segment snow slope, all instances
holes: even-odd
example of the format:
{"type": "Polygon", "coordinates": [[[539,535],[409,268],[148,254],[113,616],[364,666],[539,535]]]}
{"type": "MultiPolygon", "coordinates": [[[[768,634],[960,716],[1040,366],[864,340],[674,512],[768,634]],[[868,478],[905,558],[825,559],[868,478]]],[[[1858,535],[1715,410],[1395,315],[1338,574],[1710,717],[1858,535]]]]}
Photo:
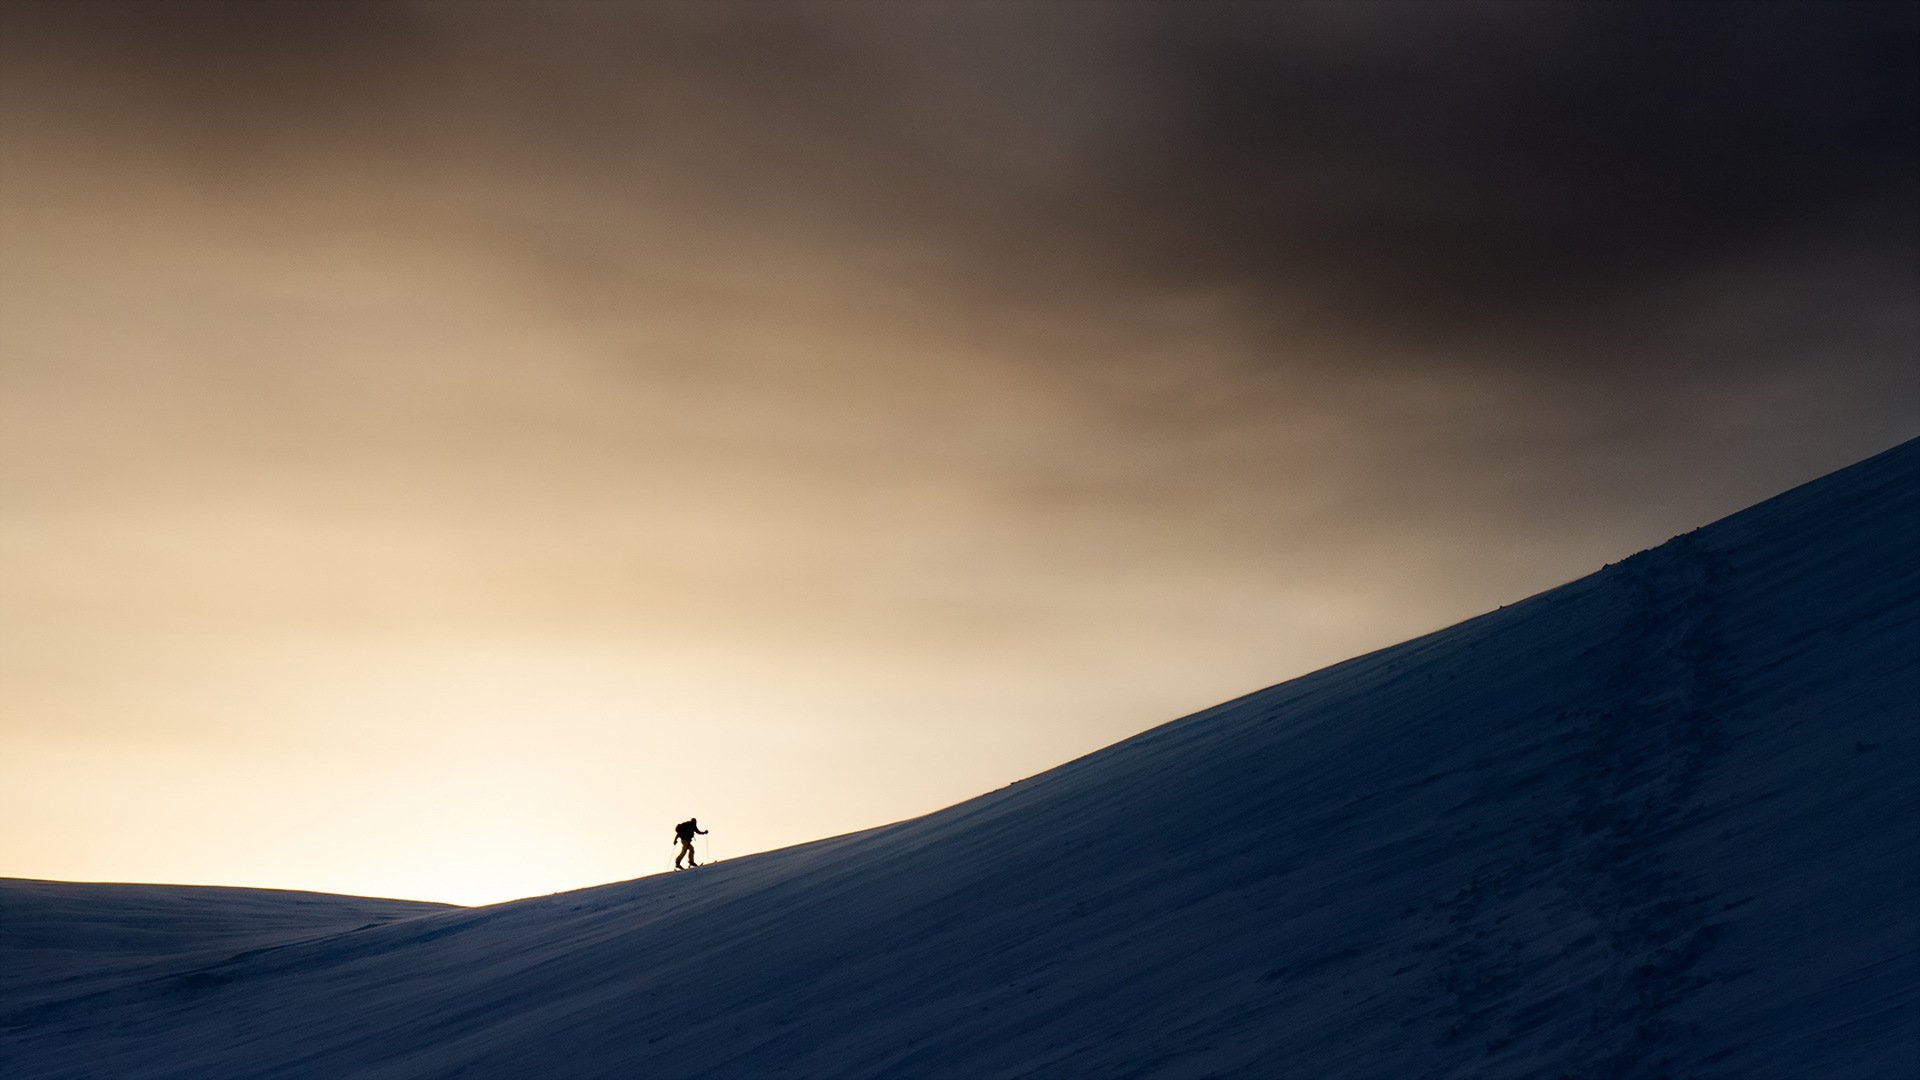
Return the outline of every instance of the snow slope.
{"type": "Polygon", "coordinates": [[[192,914],[204,890],[0,881],[0,1074],[9,1077],[1015,1077],[1920,1076],[1920,442],[1913,442],[1563,587],[1462,624],[1171,723],[1049,772],[918,820],[705,868],[475,910],[221,890],[212,917],[192,914]]]}
{"type": "Polygon", "coordinates": [[[0,879],[0,1003],[20,994],[74,996],[119,985],[131,978],[200,970],[230,956],[320,934],[335,933],[449,909],[447,905],[287,891],[213,887],[86,884],[0,879]]]}

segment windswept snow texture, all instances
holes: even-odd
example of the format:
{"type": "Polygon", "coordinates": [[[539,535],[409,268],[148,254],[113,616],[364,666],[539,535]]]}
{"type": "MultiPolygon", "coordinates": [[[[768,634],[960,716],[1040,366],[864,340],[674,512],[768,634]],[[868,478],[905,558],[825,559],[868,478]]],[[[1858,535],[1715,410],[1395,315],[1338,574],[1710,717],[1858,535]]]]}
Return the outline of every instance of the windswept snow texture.
{"type": "Polygon", "coordinates": [[[231,891],[0,882],[0,1076],[35,1077],[1320,1077],[1916,1077],[1920,1066],[1920,442],[1914,442],[1524,603],[1177,721],[1029,780],[919,820],[697,870],[481,909],[423,910],[393,903],[231,891]]]}

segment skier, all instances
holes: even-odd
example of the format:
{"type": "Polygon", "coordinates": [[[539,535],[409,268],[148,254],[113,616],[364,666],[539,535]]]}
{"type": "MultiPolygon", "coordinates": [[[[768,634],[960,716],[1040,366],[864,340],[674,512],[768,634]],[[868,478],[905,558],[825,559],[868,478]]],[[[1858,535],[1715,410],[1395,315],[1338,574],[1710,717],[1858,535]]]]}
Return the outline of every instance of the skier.
{"type": "Polygon", "coordinates": [[[683,859],[687,861],[689,868],[700,865],[695,860],[693,841],[694,835],[706,835],[707,831],[698,828],[697,818],[691,818],[675,827],[675,837],[682,847],[675,861],[675,870],[683,869],[681,864],[683,859]]]}

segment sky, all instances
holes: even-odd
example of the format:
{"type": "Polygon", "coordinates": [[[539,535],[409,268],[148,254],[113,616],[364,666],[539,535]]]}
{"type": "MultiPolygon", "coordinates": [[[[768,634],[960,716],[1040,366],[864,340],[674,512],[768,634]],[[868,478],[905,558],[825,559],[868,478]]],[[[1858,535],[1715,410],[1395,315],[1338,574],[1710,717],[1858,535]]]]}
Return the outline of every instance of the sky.
{"type": "Polygon", "coordinates": [[[673,823],[697,814],[724,858],[933,811],[1198,709],[1523,598],[1920,433],[1920,4],[1532,3],[0,3],[0,875],[307,888],[472,903],[532,895],[665,869],[673,823]]]}

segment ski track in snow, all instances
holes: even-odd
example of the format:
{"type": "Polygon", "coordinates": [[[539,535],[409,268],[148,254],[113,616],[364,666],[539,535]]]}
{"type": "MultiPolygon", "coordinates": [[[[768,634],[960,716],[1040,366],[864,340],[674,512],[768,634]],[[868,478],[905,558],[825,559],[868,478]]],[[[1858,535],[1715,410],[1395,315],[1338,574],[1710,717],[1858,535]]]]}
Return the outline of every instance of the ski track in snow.
{"type": "MultiPolygon", "coordinates": [[[[1607,675],[1601,700],[1560,715],[1571,725],[1564,745],[1539,748],[1573,760],[1553,762],[1553,771],[1579,778],[1567,797],[1513,819],[1528,838],[1522,857],[1476,867],[1470,881],[1435,909],[1431,948],[1445,956],[1432,981],[1435,995],[1448,1003],[1439,1037],[1442,1043],[1479,1045],[1475,1069],[1540,1028],[1560,997],[1529,984],[1529,974],[1544,969],[1536,954],[1543,930],[1566,939],[1557,960],[1585,952],[1602,956],[1601,973],[1589,991],[1590,1023],[1574,1044],[1575,1076],[1629,1075],[1657,1047],[1670,1046],[1676,1034],[1665,1009],[1686,988],[1717,931],[1709,913],[1711,902],[1662,849],[1662,841],[1698,813],[1695,797],[1718,744],[1713,696],[1727,681],[1717,637],[1716,557],[1684,538],[1623,565],[1634,614],[1610,646],[1621,655],[1607,675]]],[[[1456,1075],[1446,1066],[1427,1075],[1456,1075]]]]}
{"type": "Polygon", "coordinates": [[[0,881],[0,1075],[10,1080],[95,1077],[1253,1077],[1889,1077],[1920,1077],[1920,441],[1914,442],[1563,587],[1442,631],[1213,708],[926,818],[704,868],[479,909],[259,891],[0,881]]]}

